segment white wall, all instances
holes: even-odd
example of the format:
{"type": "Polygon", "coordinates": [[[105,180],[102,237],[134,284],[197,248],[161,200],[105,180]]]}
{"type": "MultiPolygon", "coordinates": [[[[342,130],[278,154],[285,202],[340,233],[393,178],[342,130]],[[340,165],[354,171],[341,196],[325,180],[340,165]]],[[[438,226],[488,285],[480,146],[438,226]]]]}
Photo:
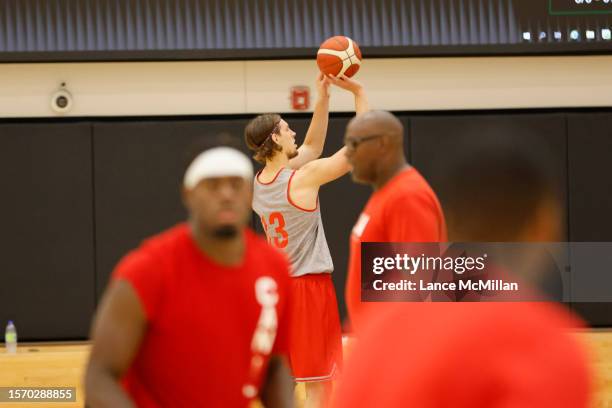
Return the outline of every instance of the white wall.
{"type": "MultiPolygon", "coordinates": [[[[290,112],[289,88],[298,85],[312,85],[317,71],[315,60],[280,61],[172,62],[116,63],[0,64],[0,117],[51,117],[60,116],[50,109],[50,95],[65,81],[75,100],[73,108],[66,116],[184,115],[191,114],[252,113],[275,111],[290,112]]],[[[365,60],[356,78],[366,84],[372,107],[390,110],[433,110],[556,107],[591,107],[612,106],[612,56],[572,56],[568,57],[504,57],[377,59],[365,60]]],[[[339,90],[334,90],[331,107],[333,111],[348,111],[353,109],[351,96],[339,90]]]]}

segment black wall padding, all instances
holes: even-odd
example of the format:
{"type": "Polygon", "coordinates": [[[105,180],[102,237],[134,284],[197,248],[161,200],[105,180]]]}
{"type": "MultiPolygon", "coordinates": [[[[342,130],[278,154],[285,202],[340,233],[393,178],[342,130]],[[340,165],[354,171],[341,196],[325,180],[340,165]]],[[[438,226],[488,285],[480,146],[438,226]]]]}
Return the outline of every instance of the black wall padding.
{"type": "MultiPolygon", "coordinates": [[[[480,114],[466,115],[447,115],[415,116],[410,118],[411,147],[414,164],[430,182],[434,190],[443,177],[447,174],[449,165],[457,155],[470,154],[464,150],[478,142],[496,138],[509,139],[521,146],[528,148],[533,147],[534,154],[543,154],[549,174],[556,180],[561,193],[561,201],[567,203],[567,151],[565,117],[561,114],[510,114],[484,115],[480,114]],[[465,142],[470,142],[466,147],[465,142]]],[[[562,239],[567,239],[567,228],[565,228],[562,239]]]]}
{"type": "Polygon", "coordinates": [[[612,148],[612,113],[581,113],[568,115],[569,187],[571,196],[569,204],[570,208],[570,240],[575,241],[612,241],[612,164],[611,160],[612,148]]]}
{"type": "Polygon", "coordinates": [[[1,274],[0,293],[0,327],[2,333],[9,319],[14,320],[20,340],[55,340],[87,337],[95,303],[94,284],[94,261],[91,160],[91,141],[90,124],[47,123],[43,124],[20,123],[16,124],[0,124],[0,184],[3,188],[0,203],[0,225],[2,225],[0,267],[1,274]]]}
{"type": "MultiPolygon", "coordinates": [[[[110,274],[119,259],[147,237],[185,219],[179,191],[189,147],[222,131],[241,137],[248,118],[107,120],[80,122],[47,121],[0,123],[0,184],[4,190],[0,202],[1,244],[0,329],[9,318],[15,320],[21,340],[83,339],[87,336],[96,298],[105,288],[110,274]]],[[[452,157],[466,147],[458,141],[468,136],[477,140],[505,133],[518,142],[543,145],[551,158],[549,169],[561,183],[568,212],[568,241],[612,241],[612,186],[609,153],[612,149],[612,112],[600,113],[465,113],[399,114],[406,127],[406,150],[411,161],[436,188],[452,157]]],[[[349,250],[349,233],[371,193],[370,187],[354,184],[348,175],[321,188],[320,197],[325,230],[335,266],[334,279],[342,318],[345,314],[344,290],[349,250]]],[[[603,285],[609,269],[593,267],[579,252],[570,254],[571,272],[571,289],[575,292],[602,281],[599,290],[607,290],[603,285]]],[[[574,303],[574,307],[591,325],[612,326],[610,303],[574,303]]],[[[348,116],[331,117],[324,156],[331,155],[341,147],[348,116]]],[[[298,135],[298,143],[302,141],[310,122],[309,118],[289,116],[286,120],[298,135]]]]}

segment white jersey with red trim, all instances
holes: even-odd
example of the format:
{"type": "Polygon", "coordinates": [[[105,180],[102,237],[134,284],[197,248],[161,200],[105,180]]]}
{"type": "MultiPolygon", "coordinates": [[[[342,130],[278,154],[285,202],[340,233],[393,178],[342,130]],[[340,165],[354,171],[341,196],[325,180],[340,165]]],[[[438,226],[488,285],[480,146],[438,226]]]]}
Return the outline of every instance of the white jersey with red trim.
{"type": "Polygon", "coordinates": [[[253,210],[257,213],[261,221],[269,243],[282,250],[288,255],[292,267],[291,276],[296,277],[308,274],[329,273],[333,272],[333,261],[327,244],[323,227],[318,197],[316,208],[312,209],[304,209],[293,203],[289,193],[289,189],[295,170],[282,168],[270,183],[262,183],[259,179],[259,173],[255,176],[254,187],[253,210]]]}

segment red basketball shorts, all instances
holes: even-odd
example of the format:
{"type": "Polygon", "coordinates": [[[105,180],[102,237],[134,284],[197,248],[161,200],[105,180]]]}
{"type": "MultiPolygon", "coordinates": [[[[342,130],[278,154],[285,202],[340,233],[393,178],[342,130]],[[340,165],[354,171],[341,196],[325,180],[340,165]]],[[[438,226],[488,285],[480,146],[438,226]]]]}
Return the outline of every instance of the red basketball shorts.
{"type": "Polygon", "coordinates": [[[292,373],[296,382],[326,381],[331,380],[342,365],[341,329],[335,290],[330,273],[321,274],[309,274],[291,279],[291,291],[289,313],[289,357],[292,373]]]}

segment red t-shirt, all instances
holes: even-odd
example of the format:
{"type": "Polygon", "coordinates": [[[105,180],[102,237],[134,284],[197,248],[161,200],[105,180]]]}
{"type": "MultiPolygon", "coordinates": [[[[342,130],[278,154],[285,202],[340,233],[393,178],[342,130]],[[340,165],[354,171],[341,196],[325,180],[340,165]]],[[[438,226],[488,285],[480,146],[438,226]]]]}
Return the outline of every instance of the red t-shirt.
{"type": "Polygon", "coordinates": [[[431,308],[428,313],[415,315],[412,309],[404,304],[389,305],[385,312],[368,320],[348,357],[343,375],[335,392],[335,407],[375,407],[464,408],[480,407],[503,408],[584,408],[588,407],[592,388],[592,379],[584,349],[570,329],[581,325],[557,305],[542,303],[453,303],[444,308],[431,308]]]}
{"type": "Polygon", "coordinates": [[[289,265],[284,256],[250,231],[245,229],[246,251],[242,264],[237,267],[228,267],[217,264],[198,248],[187,225],[181,224],[148,240],[121,260],[113,273],[113,279],[125,279],[131,284],[144,308],[148,322],[148,328],[136,357],[122,380],[125,389],[139,407],[183,406],[187,407],[204,406],[217,407],[246,406],[260,387],[270,354],[287,354],[286,311],[289,277],[289,265]],[[256,330],[259,336],[254,340],[256,330]]]}
{"type": "Polygon", "coordinates": [[[361,302],[361,242],[447,242],[447,236],[445,219],[439,202],[435,194],[427,182],[415,168],[411,167],[398,174],[372,195],[352,231],[350,241],[350,253],[348,275],[345,295],[349,316],[354,329],[359,325],[361,317],[367,309],[371,311],[380,308],[379,304],[361,302]]]}

